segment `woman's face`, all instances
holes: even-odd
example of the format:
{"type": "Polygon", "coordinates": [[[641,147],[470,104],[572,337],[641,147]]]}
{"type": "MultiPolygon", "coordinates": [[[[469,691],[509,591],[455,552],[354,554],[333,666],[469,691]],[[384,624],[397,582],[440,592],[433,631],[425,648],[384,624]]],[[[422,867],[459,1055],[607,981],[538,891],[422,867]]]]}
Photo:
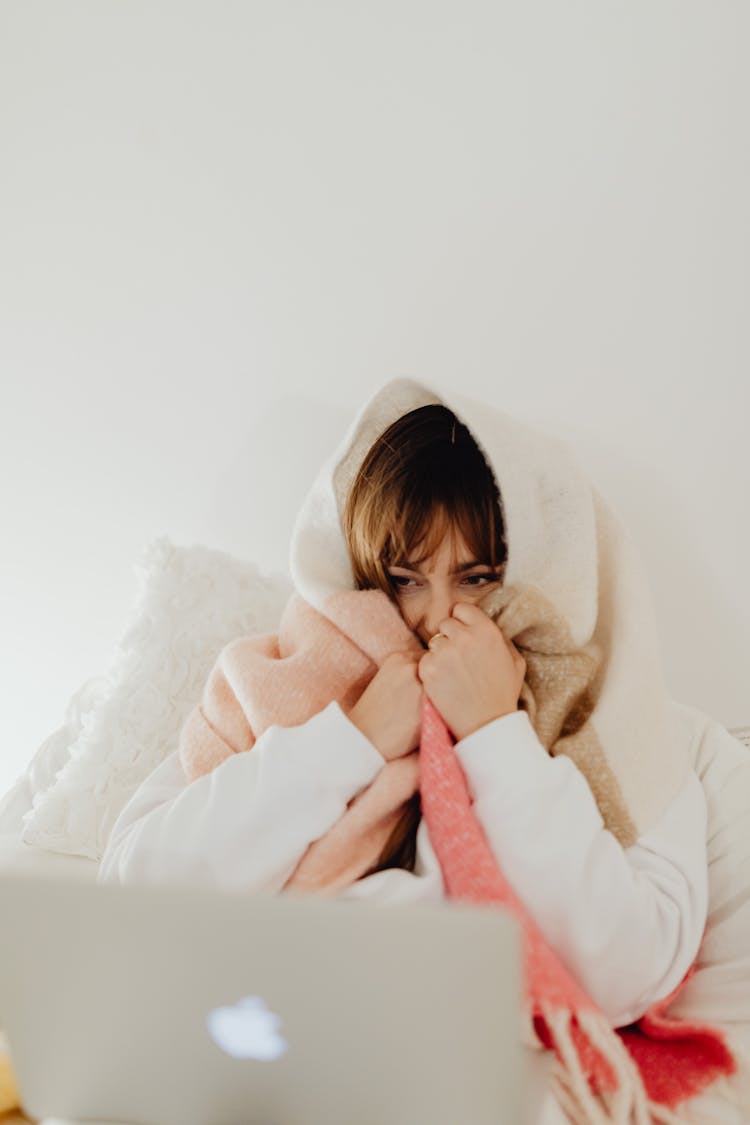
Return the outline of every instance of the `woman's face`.
{"type": "Polygon", "coordinates": [[[474,558],[462,537],[456,532],[454,538],[446,537],[432,557],[417,565],[405,560],[404,564],[388,568],[400,613],[408,626],[422,641],[424,646],[439,629],[440,622],[450,616],[453,606],[460,602],[477,603],[488,591],[501,585],[501,579],[489,563],[474,558]]]}

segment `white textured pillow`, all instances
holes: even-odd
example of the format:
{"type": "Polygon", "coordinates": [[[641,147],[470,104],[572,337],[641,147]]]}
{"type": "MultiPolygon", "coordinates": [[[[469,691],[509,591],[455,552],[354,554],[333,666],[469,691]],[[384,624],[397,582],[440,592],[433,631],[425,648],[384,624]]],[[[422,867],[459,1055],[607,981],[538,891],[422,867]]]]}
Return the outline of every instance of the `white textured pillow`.
{"type": "Polygon", "coordinates": [[[70,756],[70,748],[82,731],[85,715],[95,707],[107,688],[107,677],[95,676],[84,682],[67,703],[64,722],[41,743],[23,772],[0,800],[0,835],[16,835],[20,838],[24,814],[32,806],[34,797],[52,787],[58,774],[70,756]]]}
{"type": "Polygon", "coordinates": [[[221,649],[237,636],[276,631],[285,604],[293,589],[286,576],[262,574],[255,564],[200,545],[180,548],[163,536],[146,545],[134,567],[140,583],[130,621],[118,643],[109,673],[97,685],[94,707],[81,717],[81,728],[50,787],[34,793],[32,807],[23,817],[22,841],[52,851],[100,859],[117,816],[137,787],[178,745],[180,730],[191,709],[199,702],[205,682],[221,649]]]}

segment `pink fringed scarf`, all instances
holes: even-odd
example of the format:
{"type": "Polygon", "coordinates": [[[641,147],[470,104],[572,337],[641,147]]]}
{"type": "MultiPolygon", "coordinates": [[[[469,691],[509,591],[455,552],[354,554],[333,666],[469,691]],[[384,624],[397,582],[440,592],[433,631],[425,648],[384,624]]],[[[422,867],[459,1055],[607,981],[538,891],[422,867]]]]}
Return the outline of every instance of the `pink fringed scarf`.
{"type": "MultiPolygon", "coordinates": [[[[451,734],[432,702],[425,696],[420,751],[385,764],[371,785],[356,796],[343,816],[322,838],[312,843],[285,886],[305,891],[334,893],[364,875],[374,864],[409,798],[419,787],[423,813],[443,875],[448,898],[474,902],[496,902],[515,915],[523,931],[526,987],[525,1038],[530,1045],[552,1049],[557,1057],[552,1079],[556,1096],[574,1124],[591,1125],[608,1122],[637,1125],[680,1123],[678,1108],[719,1076],[733,1073],[735,1063],[720,1031],[667,1018],[665,1011],[676,993],[654,1005],[635,1025],[616,1031],[555,956],[523,905],[523,888],[511,889],[476,817],[451,734]]],[[[180,747],[182,762],[189,780],[207,773],[233,753],[251,749],[258,736],[273,723],[292,727],[306,720],[335,698],[345,710],[352,706],[389,653],[401,650],[423,651],[386,596],[381,591],[342,591],[328,598],[325,616],[295,594],[287,606],[277,635],[240,638],[225,648],[211,673],[201,701],[183,728],[180,747]]],[[[523,630],[524,621],[539,620],[540,602],[506,588],[487,605],[527,659],[527,679],[521,698],[531,717],[545,726],[541,670],[554,654],[545,650],[540,631],[523,630]]],[[[587,678],[596,666],[582,663],[587,678]]],[[[568,663],[568,679],[576,680],[568,663]]]]}
{"type": "Polygon", "coordinates": [[[556,957],[505,878],[472,811],[470,797],[458,759],[452,751],[453,739],[439,713],[427,697],[424,706],[420,752],[422,810],[442,869],[449,897],[477,903],[496,900],[518,918],[524,934],[525,978],[529,1011],[539,1041],[556,1051],[555,1093],[573,1122],[660,1123],[680,1122],[672,1111],[721,1075],[734,1073],[735,1063],[720,1030],[669,1019],[663,1013],[677,992],[653,1005],[635,1025],[613,1032],[607,1020],[556,957]]]}

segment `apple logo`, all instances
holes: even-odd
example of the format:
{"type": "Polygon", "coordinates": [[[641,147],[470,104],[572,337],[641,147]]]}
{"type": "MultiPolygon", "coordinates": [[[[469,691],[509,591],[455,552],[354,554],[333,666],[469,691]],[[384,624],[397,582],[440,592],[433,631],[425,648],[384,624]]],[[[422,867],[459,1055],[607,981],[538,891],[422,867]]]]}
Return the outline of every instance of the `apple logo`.
{"type": "Polygon", "coordinates": [[[269,1008],[260,996],[247,996],[238,1000],[235,1004],[216,1008],[207,1013],[207,1026],[212,1039],[224,1052],[235,1058],[252,1058],[264,1061],[276,1060],[287,1050],[288,1044],[279,1033],[281,1018],[269,1008]]]}

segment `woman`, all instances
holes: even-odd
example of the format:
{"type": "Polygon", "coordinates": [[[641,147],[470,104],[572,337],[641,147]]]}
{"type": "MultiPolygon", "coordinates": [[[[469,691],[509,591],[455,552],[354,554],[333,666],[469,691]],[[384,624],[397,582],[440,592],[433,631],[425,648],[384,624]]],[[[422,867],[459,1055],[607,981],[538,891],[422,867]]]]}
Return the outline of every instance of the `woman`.
{"type": "MultiPolygon", "coordinates": [[[[472,865],[480,860],[467,841],[481,835],[482,864],[489,853],[552,953],[596,1009],[589,1036],[630,1025],[680,986],[696,958],[707,920],[706,797],[692,763],[693,723],[665,693],[647,580],[623,525],[588,481],[567,446],[479,403],[442,395],[409,379],[393,379],[364,406],[313,484],[292,531],[290,567],[295,589],[276,634],[238,638],[223,649],[181,734],[179,746],[137,791],[113,826],[99,880],[205,882],[233,889],[310,890],[381,901],[439,900],[456,894],[456,839],[472,865]],[[451,741],[441,762],[463,778],[463,833],[436,817],[435,718],[451,741]]],[[[621,1069],[618,1091],[642,1097],[621,1069]]],[[[566,1021],[585,1016],[581,1006],[565,1004],[566,1021]]]]}
{"type": "MultiPolygon", "coordinates": [[[[634,625],[624,613],[599,636],[602,598],[618,606],[624,582],[608,588],[606,572],[589,566],[608,551],[621,559],[627,546],[597,508],[598,524],[570,523],[591,491],[546,440],[537,449],[532,431],[508,429],[490,464],[468,427],[429,390],[408,380],[394,380],[366,405],[316,483],[294,527],[291,570],[298,593],[331,617],[343,590],[382,590],[419,643],[391,653],[353,689],[332,694],[303,721],[290,712],[288,725],[270,723],[261,733],[227,668],[239,668],[246,649],[234,642],[220,656],[200,704],[186,724],[180,746],[143,784],[120,814],[100,866],[99,880],[210,882],[221,886],[280,890],[292,885],[311,848],[325,838],[388,764],[417,762],[424,694],[432,700],[452,733],[478,817],[492,850],[550,945],[616,1028],[631,1023],[676,988],[695,959],[707,919],[706,802],[696,773],[683,767],[659,809],[648,785],[649,830],[633,833],[638,817],[617,817],[628,796],[626,779],[600,757],[588,780],[566,751],[554,753],[540,740],[528,709],[545,730],[544,676],[553,687],[561,666],[540,655],[534,696],[523,683],[528,662],[486,611],[502,590],[509,561],[504,510],[511,512],[517,563],[535,579],[528,593],[565,613],[573,649],[565,675],[591,635],[599,647],[636,656],[634,675],[647,675],[646,688],[629,698],[600,664],[586,651],[592,682],[613,715],[622,698],[632,712],[636,750],[653,713],[647,686],[659,688],[645,615],[634,625]],[[200,740],[223,757],[220,767],[185,775],[186,752],[200,740]],[[547,456],[555,468],[532,478],[523,464],[547,456]]],[[[416,778],[374,863],[336,890],[343,897],[396,901],[445,898],[444,880],[421,809],[416,778]]],[[[580,734],[592,709],[590,685],[558,723],[556,750],[580,734]]],[[[667,773],[651,754],[644,768],[667,773]]],[[[560,636],[561,611],[549,635],[560,636]]],[[[631,576],[628,592],[632,599],[639,581],[631,576]]],[[[487,424],[478,412],[474,431],[487,424]]]]}

